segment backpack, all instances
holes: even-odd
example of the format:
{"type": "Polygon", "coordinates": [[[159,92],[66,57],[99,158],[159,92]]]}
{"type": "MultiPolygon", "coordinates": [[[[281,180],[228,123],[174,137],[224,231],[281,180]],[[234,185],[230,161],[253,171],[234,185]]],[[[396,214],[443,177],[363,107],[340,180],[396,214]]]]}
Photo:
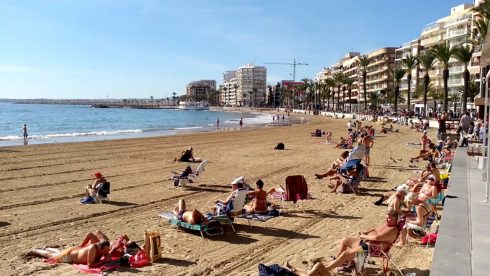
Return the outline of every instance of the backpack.
{"type": "Polygon", "coordinates": [[[284,144],[281,142],[279,143],[278,143],[274,149],[277,150],[284,150],[285,148],[284,144]]]}

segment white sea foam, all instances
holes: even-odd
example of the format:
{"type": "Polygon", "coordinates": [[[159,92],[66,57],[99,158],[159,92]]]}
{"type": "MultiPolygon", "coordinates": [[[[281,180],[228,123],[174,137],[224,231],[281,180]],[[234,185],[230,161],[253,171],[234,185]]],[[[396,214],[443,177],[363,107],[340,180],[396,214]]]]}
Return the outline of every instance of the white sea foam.
{"type": "Polygon", "coordinates": [[[201,129],[204,127],[200,126],[195,126],[197,127],[185,127],[173,128],[176,130],[182,130],[197,129],[201,129]]]}
{"type": "MultiPolygon", "coordinates": [[[[41,135],[30,135],[28,139],[42,140],[46,140],[56,138],[74,137],[93,136],[103,136],[122,135],[140,133],[144,131],[137,129],[132,130],[126,130],[104,131],[85,132],[79,133],[61,133],[41,135]]],[[[0,141],[8,141],[21,140],[24,138],[20,136],[4,136],[0,137],[0,141]]]]}

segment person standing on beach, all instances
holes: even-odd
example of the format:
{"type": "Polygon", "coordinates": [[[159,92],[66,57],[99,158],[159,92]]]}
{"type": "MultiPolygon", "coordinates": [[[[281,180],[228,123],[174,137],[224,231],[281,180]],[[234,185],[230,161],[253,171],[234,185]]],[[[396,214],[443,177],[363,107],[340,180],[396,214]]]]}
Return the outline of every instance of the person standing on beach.
{"type": "Polygon", "coordinates": [[[25,123],[23,126],[23,132],[24,144],[27,145],[28,137],[27,127],[25,123]]]}
{"type": "Polygon", "coordinates": [[[242,128],[243,124],[243,120],[241,117],[239,122],[240,128],[242,128]]]}
{"type": "Polygon", "coordinates": [[[217,130],[219,127],[219,118],[217,118],[216,125],[217,130]]]}

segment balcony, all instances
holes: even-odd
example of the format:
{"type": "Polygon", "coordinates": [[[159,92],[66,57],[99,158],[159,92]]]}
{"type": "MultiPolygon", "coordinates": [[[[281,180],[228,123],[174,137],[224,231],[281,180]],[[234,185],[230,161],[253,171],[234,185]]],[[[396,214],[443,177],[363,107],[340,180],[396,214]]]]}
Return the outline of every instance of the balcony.
{"type": "Polygon", "coordinates": [[[448,35],[448,39],[451,38],[458,37],[456,36],[466,35],[470,33],[470,31],[466,29],[459,29],[457,30],[449,31],[448,35]]]}

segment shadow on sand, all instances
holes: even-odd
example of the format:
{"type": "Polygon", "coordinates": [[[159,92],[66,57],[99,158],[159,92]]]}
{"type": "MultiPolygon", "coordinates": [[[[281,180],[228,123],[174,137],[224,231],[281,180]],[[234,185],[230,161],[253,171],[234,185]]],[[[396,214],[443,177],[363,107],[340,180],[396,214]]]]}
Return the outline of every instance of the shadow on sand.
{"type": "Polygon", "coordinates": [[[108,202],[104,202],[104,204],[117,206],[121,207],[134,206],[138,204],[130,202],[116,201],[106,201],[108,202]]]}
{"type": "Polygon", "coordinates": [[[271,227],[266,227],[258,226],[255,224],[251,227],[245,224],[235,224],[235,229],[240,230],[247,234],[259,234],[263,236],[278,237],[292,239],[304,239],[319,238],[319,236],[312,235],[308,234],[300,233],[294,231],[283,229],[271,227]]]}
{"type": "Polygon", "coordinates": [[[348,219],[362,219],[362,217],[353,216],[341,215],[337,214],[333,212],[327,213],[321,212],[317,210],[295,210],[291,211],[287,211],[286,213],[282,214],[282,216],[287,217],[298,217],[307,218],[316,217],[327,218],[348,219]]]}
{"type": "Polygon", "coordinates": [[[4,227],[9,225],[12,223],[0,221],[0,227],[4,227]]]}
{"type": "Polygon", "coordinates": [[[157,260],[153,263],[168,264],[173,266],[188,267],[196,264],[196,262],[185,260],[170,258],[162,258],[157,260]]]}

